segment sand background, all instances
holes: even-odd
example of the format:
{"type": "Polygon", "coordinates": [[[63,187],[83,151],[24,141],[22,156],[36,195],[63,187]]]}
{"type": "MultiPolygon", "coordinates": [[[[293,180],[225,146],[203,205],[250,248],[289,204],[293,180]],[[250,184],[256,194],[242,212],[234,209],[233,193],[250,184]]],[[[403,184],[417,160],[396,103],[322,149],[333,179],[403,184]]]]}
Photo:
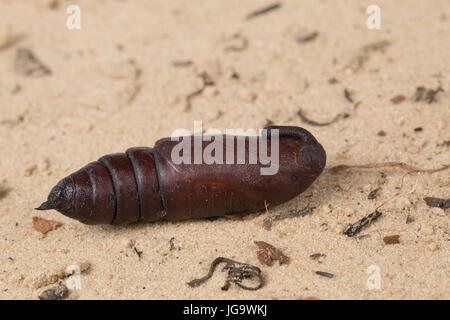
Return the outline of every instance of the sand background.
{"type": "Polygon", "coordinates": [[[149,146],[178,128],[193,129],[193,120],[202,120],[204,129],[261,128],[269,121],[282,125],[300,125],[311,131],[327,150],[328,167],[339,164],[357,164],[386,161],[402,161],[419,167],[436,168],[449,163],[450,69],[450,3],[446,1],[375,1],[382,11],[381,30],[366,29],[366,7],[374,1],[282,1],[282,8],[248,21],[245,15],[271,2],[230,0],[224,1],[56,1],[57,7],[51,8],[52,1],[1,0],[0,5],[0,38],[8,43],[0,51],[0,182],[3,192],[0,201],[0,299],[36,299],[45,287],[37,288],[40,279],[77,262],[90,262],[90,270],[81,275],[82,288],[71,293],[73,299],[294,299],[312,296],[322,299],[449,299],[448,210],[426,207],[423,196],[449,197],[449,170],[432,174],[407,174],[401,169],[351,170],[332,175],[327,169],[309,190],[289,202],[246,220],[225,219],[150,224],[122,227],[84,225],[55,212],[34,211],[58,180],[104,154],[123,151],[132,146],[149,146]],[[202,286],[190,289],[185,283],[206,273],[210,262],[219,255],[260,266],[267,284],[259,291],[246,291],[233,286],[227,291],[220,290],[226,275],[220,272],[202,286]],[[13,65],[18,48],[29,48],[51,71],[51,75],[31,78],[18,73],[13,65]],[[263,240],[279,248],[291,259],[288,265],[266,267],[257,260],[254,240],[263,240]],[[362,238],[349,238],[341,234],[345,227],[368,214],[387,200],[382,217],[361,232],[362,238]],[[309,216],[277,221],[269,232],[261,227],[266,216],[307,206],[316,207],[309,216]],[[44,236],[32,228],[33,215],[63,222],[63,226],[44,236]],[[329,126],[317,127],[302,123],[296,113],[300,108],[313,120],[328,121],[340,112],[351,115],[329,126]],[[66,29],[66,8],[70,3],[81,6],[81,30],[66,29]],[[435,89],[440,85],[446,92],[440,92],[434,104],[413,100],[417,86],[435,89]],[[192,100],[191,109],[186,112],[186,96],[202,87],[201,72],[206,72],[215,82],[192,100]],[[370,265],[380,267],[381,290],[369,290],[366,284],[370,265]],[[295,37],[317,31],[319,36],[311,42],[298,43],[295,37]],[[383,236],[400,234],[400,244],[384,245],[383,236]],[[389,46],[365,51],[363,46],[388,40],[389,46]],[[335,274],[331,280],[314,274],[317,269],[335,274]],[[396,105],[389,100],[400,93],[407,99],[396,105]],[[376,199],[367,199],[368,192],[380,186],[376,199]],[[345,87],[351,92],[353,104],[343,96],[345,87]],[[310,254],[323,253],[325,257],[312,261],[310,254]],[[139,259],[132,244],[143,253],[139,259]],[[187,67],[173,63],[191,61],[187,67]],[[406,223],[408,215],[415,221],[406,223]],[[361,65],[354,63],[363,56],[361,65]],[[382,129],[386,136],[376,135],[382,129]],[[339,83],[329,84],[331,78],[339,83]]]}

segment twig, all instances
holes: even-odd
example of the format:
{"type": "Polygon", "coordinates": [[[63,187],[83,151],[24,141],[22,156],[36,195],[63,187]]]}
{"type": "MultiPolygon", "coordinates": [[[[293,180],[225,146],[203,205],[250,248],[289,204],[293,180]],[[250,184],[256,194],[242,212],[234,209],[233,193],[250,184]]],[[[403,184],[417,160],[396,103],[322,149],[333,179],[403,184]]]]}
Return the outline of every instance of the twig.
{"type": "Polygon", "coordinates": [[[281,3],[275,3],[259,10],[253,12],[247,15],[247,20],[250,19],[254,18],[261,15],[266,14],[281,7],[281,3]]]}
{"type": "Polygon", "coordinates": [[[406,170],[410,172],[416,172],[433,173],[445,170],[450,168],[450,165],[444,165],[443,167],[435,169],[425,169],[412,166],[402,162],[385,162],[383,163],[373,163],[361,165],[339,165],[329,168],[330,172],[334,173],[337,172],[353,168],[368,169],[374,168],[397,167],[406,170]]]}
{"type": "Polygon", "coordinates": [[[331,121],[321,123],[314,120],[312,120],[306,117],[301,109],[299,109],[297,113],[301,120],[306,123],[313,126],[325,126],[330,125],[339,120],[342,119],[348,118],[350,115],[347,113],[340,113],[335,116],[331,121]]]}
{"type": "Polygon", "coordinates": [[[227,258],[221,257],[217,257],[212,263],[209,270],[207,275],[201,278],[193,280],[187,283],[191,287],[196,287],[211,278],[214,273],[217,266],[222,263],[226,264],[222,271],[228,270],[228,275],[224,286],[220,289],[224,290],[228,290],[231,282],[244,289],[249,290],[257,290],[261,288],[264,284],[260,269],[255,266],[243,263],[238,262],[227,258]],[[253,278],[254,277],[258,278],[259,283],[254,287],[249,287],[242,284],[242,280],[247,279],[253,278]]]}
{"type": "Polygon", "coordinates": [[[376,211],[372,213],[352,224],[344,231],[344,234],[348,236],[348,237],[352,237],[361,231],[363,227],[370,224],[382,215],[382,213],[378,211],[376,211]]]}

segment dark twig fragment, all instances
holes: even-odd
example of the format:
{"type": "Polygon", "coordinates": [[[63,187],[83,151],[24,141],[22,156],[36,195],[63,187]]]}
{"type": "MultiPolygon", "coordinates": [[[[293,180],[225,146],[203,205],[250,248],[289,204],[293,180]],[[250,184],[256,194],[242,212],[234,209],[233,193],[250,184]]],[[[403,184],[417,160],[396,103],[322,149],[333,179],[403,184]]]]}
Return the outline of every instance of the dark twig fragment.
{"type": "Polygon", "coordinates": [[[378,211],[376,211],[350,225],[343,233],[349,237],[352,237],[361,231],[363,227],[370,224],[382,215],[382,213],[378,211]]]}
{"type": "Polygon", "coordinates": [[[16,72],[26,76],[31,76],[38,77],[48,75],[52,74],[51,73],[50,69],[38,60],[30,50],[25,48],[21,48],[17,50],[15,62],[15,68],[16,72]]]}
{"type": "Polygon", "coordinates": [[[301,217],[305,216],[311,212],[314,208],[307,207],[299,210],[290,210],[289,212],[285,213],[280,213],[273,216],[268,217],[264,219],[263,224],[264,229],[269,230],[271,229],[273,221],[283,220],[288,218],[301,217]]]}
{"type": "Polygon", "coordinates": [[[139,250],[134,246],[133,247],[133,248],[139,259],[140,258],[141,258],[143,251],[139,250]]]}
{"type": "Polygon", "coordinates": [[[369,192],[369,193],[367,197],[370,200],[375,199],[376,196],[378,191],[379,191],[379,188],[377,188],[373,190],[369,192]]]}
{"type": "Polygon", "coordinates": [[[324,277],[330,278],[334,278],[334,274],[328,273],[329,272],[319,271],[315,271],[316,274],[324,277]]]}
{"type": "Polygon", "coordinates": [[[350,91],[346,88],[344,90],[344,96],[348,102],[349,101],[351,103],[353,103],[353,99],[352,99],[350,91]]]}
{"type": "Polygon", "coordinates": [[[314,31],[312,32],[298,35],[296,39],[298,43],[304,43],[312,41],[316,39],[319,33],[316,31],[314,31]]]}
{"type": "Polygon", "coordinates": [[[258,247],[257,255],[258,259],[261,263],[266,265],[268,266],[272,266],[274,260],[275,260],[279,261],[279,265],[281,265],[289,262],[289,258],[285,255],[278,249],[271,245],[263,241],[254,241],[254,242],[258,247]]]}
{"type": "Polygon", "coordinates": [[[450,199],[444,199],[432,197],[425,197],[424,199],[427,205],[431,207],[438,207],[444,209],[450,208],[450,199]]]}
{"type": "Polygon", "coordinates": [[[298,110],[297,114],[303,122],[313,126],[325,126],[330,125],[339,120],[342,119],[348,118],[350,115],[347,113],[340,113],[335,116],[331,121],[321,123],[314,120],[312,120],[306,117],[301,109],[298,110]]]}
{"type": "Polygon", "coordinates": [[[248,290],[257,290],[261,288],[264,284],[263,278],[261,274],[261,270],[257,267],[249,264],[241,263],[227,258],[221,257],[217,257],[212,263],[209,270],[207,275],[201,278],[193,280],[187,283],[191,287],[196,287],[211,278],[214,273],[217,266],[222,263],[226,263],[222,271],[228,271],[227,278],[224,285],[221,289],[227,291],[231,283],[234,283],[241,288],[248,290]],[[251,279],[255,277],[258,281],[258,285],[251,287],[242,284],[243,279],[251,279]]]}
{"type": "Polygon", "coordinates": [[[281,7],[281,3],[275,3],[268,6],[253,12],[247,15],[247,20],[250,19],[263,15],[280,8],[281,7]]]}

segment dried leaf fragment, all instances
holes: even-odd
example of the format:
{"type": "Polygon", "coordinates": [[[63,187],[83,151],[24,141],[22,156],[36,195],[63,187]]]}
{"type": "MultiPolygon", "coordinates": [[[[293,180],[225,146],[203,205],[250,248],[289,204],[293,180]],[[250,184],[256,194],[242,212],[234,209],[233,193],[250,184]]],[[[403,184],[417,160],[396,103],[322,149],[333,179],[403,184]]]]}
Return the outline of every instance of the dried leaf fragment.
{"type": "Polygon", "coordinates": [[[385,236],[383,239],[384,243],[388,245],[395,244],[399,244],[400,242],[399,237],[400,239],[400,235],[392,235],[390,236],[385,236]]]}
{"type": "Polygon", "coordinates": [[[15,70],[20,74],[27,76],[39,77],[52,74],[51,73],[50,69],[37,59],[34,55],[29,49],[23,48],[19,48],[16,53],[15,66],[15,70]]]}
{"type": "Polygon", "coordinates": [[[391,99],[390,101],[394,104],[398,104],[404,101],[407,98],[403,95],[398,95],[392,98],[391,99]]]}
{"type": "Polygon", "coordinates": [[[432,197],[425,197],[424,199],[427,205],[431,207],[438,207],[444,209],[450,208],[450,199],[444,199],[432,197]]]}
{"type": "Polygon", "coordinates": [[[273,265],[273,261],[279,261],[279,265],[281,265],[289,262],[289,258],[285,255],[278,249],[271,245],[263,241],[254,241],[254,242],[258,247],[257,255],[258,259],[261,263],[267,265],[267,266],[271,266],[273,265]]]}
{"type": "Polygon", "coordinates": [[[439,92],[443,92],[444,91],[440,86],[436,89],[428,89],[422,86],[416,88],[416,92],[414,97],[416,102],[417,101],[425,101],[430,104],[437,101],[436,97],[439,92]]]}
{"type": "Polygon", "coordinates": [[[63,224],[57,221],[52,220],[48,220],[37,216],[33,216],[33,228],[37,231],[43,233],[41,234],[45,234],[53,230],[54,230],[63,225],[63,224]]]}

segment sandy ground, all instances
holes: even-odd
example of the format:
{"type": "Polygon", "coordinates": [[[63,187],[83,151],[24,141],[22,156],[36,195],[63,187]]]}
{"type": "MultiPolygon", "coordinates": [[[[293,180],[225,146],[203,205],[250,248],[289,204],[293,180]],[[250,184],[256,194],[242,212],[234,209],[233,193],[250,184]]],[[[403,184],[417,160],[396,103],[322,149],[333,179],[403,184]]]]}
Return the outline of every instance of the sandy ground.
{"type": "Polygon", "coordinates": [[[344,171],[334,174],[326,170],[310,189],[293,200],[247,220],[225,219],[149,224],[124,227],[87,226],[53,211],[41,212],[34,211],[58,180],[104,154],[123,151],[132,146],[149,146],[178,128],[193,129],[193,120],[202,120],[204,129],[262,128],[269,120],[276,124],[302,126],[311,131],[324,146],[328,155],[328,166],[389,161],[401,161],[423,168],[437,168],[449,163],[450,73],[450,2],[437,0],[376,1],[382,12],[381,30],[366,29],[366,7],[375,1],[282,1],[281,8],[247,21],[246,15],[271,3],[264,1],[143,1],[34,1],[0,0],[0,180],[0,299],[34,299],[56,279],[50,276],[74,263],[89,262],[89,270],[81,274],[81,287],[70,294],[71,299],[294,299],[312,297],[323,299],[449,299],[449,211],[426,206],[423,196],[448,197],[450,193],[449,172],[407,174],[399,168],[344,171]],[[221,271],[200,287],[190,288],[185,283],[206,273],[213,259],[222,256],[261,267],[266,284],[261,290],[247,291],[232,285],[228,291],[220,290],[226,275],[221,271]],[[265,266],[256,259],[255,239],[265,241],[282,250],[290,259],[290,264],[265,266]],[[19,48],[28,48],[52,73],[25,75],[14,64],[19,48]],[[381,204],[382,216],[353,239],[341,234],[345,227],[370,213],[381,204]],[[261,227],[265,217],[308,206],[315,207],[310,215],[275,222],[270,232],[261,227]],[[81,6],[81,30],[66,29],[66,8],[70,3],[81,6]],[[62,222],[64,225],[44,235],[33,229],[33,215],[62,222]],[[321,128],[303,123],[297,114],[300,107],[309,118],[323,123],[344,112],[351,116],[321,128]],[[446,91],[437,93],[435,102],[415,101],[414,96],[418,86],[435,89],[440,86],[446,91]],[[186,111],[186,96],[202,87],[201,72],[206,72],[215,83],[191,100],[191,108],[186,111]],[[380,289],[371,288],[366,282],[379,272],[380,289]],[[400,244],[384,244],[384,236],[399,235],[400,244]],[[301,43],[296,38],[317,31],[317,38],[301,43]],[[403,94],[406,99],[395,105],[390,98],[403,94]],[[315,271],[334,273],[334,278],[319,277],[315,271]],[[367,199],[369,191],[380,188],[375,199],[367,199]],[[315,261],[309,256],[316,253],[327,255],[315,261]],[[344,89],[349,90],[352,103],[345,98],[344,89]]]}

